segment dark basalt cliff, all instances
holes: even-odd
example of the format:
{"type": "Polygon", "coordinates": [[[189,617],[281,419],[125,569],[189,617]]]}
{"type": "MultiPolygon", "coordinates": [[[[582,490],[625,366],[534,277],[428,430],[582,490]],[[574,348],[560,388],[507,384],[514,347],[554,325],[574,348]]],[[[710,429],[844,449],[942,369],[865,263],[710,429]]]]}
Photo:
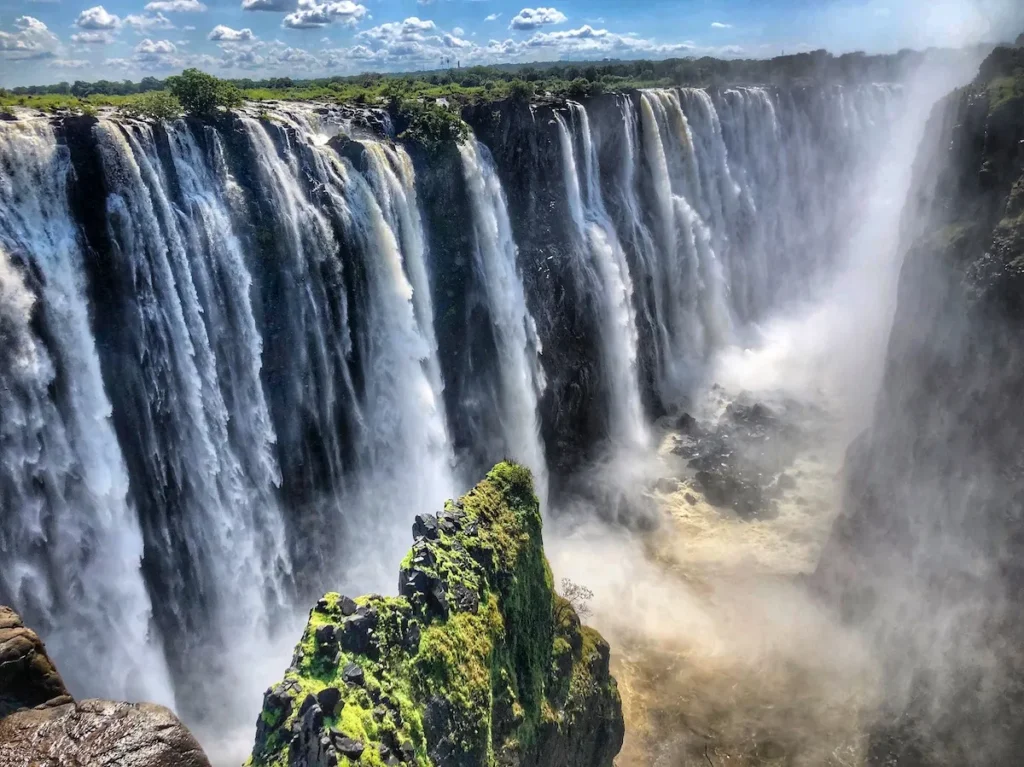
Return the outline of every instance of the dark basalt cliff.
{"type": "Polygon", "coordinates": [[[545,767],[610,767],[622,743],[624,728],[618,688],[609,673],[609,647],[597,632],[582,625],[573,606],[554,592],[550,570],[543,552],[540,511],[528,470],[505,462],[495,467],[479,485],[436,515],[418,516],[413,529],[416,541],[402,565],[397,599],[371,595],[354,600],[331,592],[317,603],[283,680],[266,692],[251,763],[258,766],[399,765],[466,767],[497,764],[545,767]]]}
{"type": "Polygon", "coordinates": [[[883,386],[873,425],[848,453],[845,508],[817,573],[818,582],[838,599],[848,617],[874,631],[886,659],[887,697],[893,704],[874,733],[870,762],[880,765],[964,765],[1017,763],[1024,743],[1024,658],[1020,657],[1024,639],[1024,408],[1020,407],[1024,383],[1024,50],[998,49],[985,61],[975,82],[949,96],[932,114],[905,217],[907,246],[883,386]]]}
{"type": "Polygon", "coordinates": [[[0,767],[59,767],[81,765],[114,764],[126,767],[210,767],[200,746],[174,714],[162,706],[95,700],[73,701],[37,634],[24,626],[19,616],[8,607],[0,606],[0,767]]]}

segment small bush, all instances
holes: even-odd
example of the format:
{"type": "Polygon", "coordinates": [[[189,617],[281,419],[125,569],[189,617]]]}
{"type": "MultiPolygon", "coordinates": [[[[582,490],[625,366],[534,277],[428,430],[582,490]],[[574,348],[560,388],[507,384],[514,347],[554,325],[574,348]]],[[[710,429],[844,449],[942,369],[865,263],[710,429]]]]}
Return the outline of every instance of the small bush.
{"type": "Polygon", "coordinates": [[[419,105],[413,110],[408,128],[402,133],[401,138],[418,142],[432,150],[446,142],[462,142],[469,137],[469,128],[459,115],[438,104],[428,105],[419,105]]]}
{"type": "Polygon", "coordinates": [[[594,594],[589,588],[575,583],[567,578],[563,578],[561,583],[562,589],[562,595],[566,602],[576,611],[577,615],[583,618],[589,616],[591,612],[589,605],[589,601],[593,598],[594,594]]]}
{"type": "Polygon", "coordinates": [[[234,85],[194,68],[183,70],[181,75],[167,78],[167,87],[178,100],[187,113],[197,116],[206,116],[216,113],[221,106],[228,109],[242,105],[242,94],[234,85]]]}
{"type": "Polygon", "coordinates": [[[513,80],[509,87],[509,95],[512,100],[522,102],[527,102],[534,96],[535,90],[533,83],[520,80],[513,80]]]}
{"type": "Polygon", "coordinates": [[[153,91],[141,95],[121,105],[119,111],[123,114],[130,117],[160,121],[175,119],[182,113],[182,105],[176,96],[166,91],[153,91]]]}

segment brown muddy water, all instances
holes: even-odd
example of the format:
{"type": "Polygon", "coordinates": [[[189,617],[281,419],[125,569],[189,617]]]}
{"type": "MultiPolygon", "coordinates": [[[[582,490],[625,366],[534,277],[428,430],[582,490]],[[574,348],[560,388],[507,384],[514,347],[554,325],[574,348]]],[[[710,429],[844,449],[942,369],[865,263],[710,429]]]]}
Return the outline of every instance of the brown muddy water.
{"type": "Polygon", "coordinates": [[[646,494],[660,521],[652,533],[630,533],[592,525],[554,536],[548,546],[556,578],[568,577],[594,591],[588,622],[601,630],[612,646],[613,671],[619,683],[626,722],[626,740],[616,763],[618,767],[851,767],[864,764],[867,718],[877,705],[878,674],[866,647],[804,586],[804,577],[814,571],[836,515],[842,441],[824,439],[819,430],[785,471],[796,481],[779,499],[776,518],[747,521],[730,510],[710,506],[687,475],[684,462],[670,452],[677,435],[666,428],[649,472],[682,480],[675,490],[667,482],[646,494]]]}

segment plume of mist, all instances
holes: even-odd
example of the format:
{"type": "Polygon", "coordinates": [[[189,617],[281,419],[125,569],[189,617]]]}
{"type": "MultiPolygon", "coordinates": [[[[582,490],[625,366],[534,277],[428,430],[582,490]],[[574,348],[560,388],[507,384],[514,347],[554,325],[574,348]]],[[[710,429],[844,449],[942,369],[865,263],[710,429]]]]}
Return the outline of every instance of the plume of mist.
{"type": "MultiPolygon", "coordinates": [[[[581,482],[591,488],[585,499],[563,509],[549,535],[548,549],[556,575],[578,581],[594,591],[593,622],[611,642],[629,722],[622,764],[696,765],[709,746],[739,764],[763,764],[786,755],[794,765],[848,765],[865,763],[868,733],[881,712],[903,710],[914,680],[902,676],[898,685],[883,677],[896,667],[886,640],[915,632],[914,621],[930,621],[932,629],[920,635],[951,640],[964,622],[981,617],[961,600],[956,607],[932,615],[917,582],[908,584],[904,564],[893,560],[883,585],[891,594],[870,625],[847,622],[793,573],[814,571],[839,504],[834,493],[826,493],[816,522],[785,510],[778,520],[742,526],[709,514],[684,530],[691,538],[681,542],[672,519],[651,535],[593,522],[594,508],[614,499],[645,497],[662,467],[656,456],[614,455],[581,482]]],[[[715,360],[708,378],[728,391],[790,396],[821,403],[839,420],[821,433],[819,478],[840,470],[843,448],[871,424],[883,378],[890,332],[897,305],[897,286],[906,244],[929,223],[915,218],[915,206],[905,206],[915,172],[932,160],[918,155],[929,114],[938,100],[973,77],[985,49],[932,53],[905,79],[901,104],[884,147],[863,147],[864,161],[849,182],[858,193],[848,213],[850,237],[843,243],[836,271],[811,300],[788,308],[750,331],[745,343],[725,350],[715,360]]],[[[989,567],[964,545],[947,538],[945,558],[982,578],[989,567]]],[[[929,646],[900,644],[903,651],[940,653],[954,646],[948,640],[929,646]]],[[[600,516],[615,519],[643,505],[636,499],[600,516]]],[[[979,666],[995,663],[980,644],[969,645],[979,666]]],[[[959,668],[933,659],[944,675],[955,678],[959,668]]],[[[682,504],[684,516],[698,513],[682,504]]],[[[929,495],[917,507],[937,500],[929,495]]]]}

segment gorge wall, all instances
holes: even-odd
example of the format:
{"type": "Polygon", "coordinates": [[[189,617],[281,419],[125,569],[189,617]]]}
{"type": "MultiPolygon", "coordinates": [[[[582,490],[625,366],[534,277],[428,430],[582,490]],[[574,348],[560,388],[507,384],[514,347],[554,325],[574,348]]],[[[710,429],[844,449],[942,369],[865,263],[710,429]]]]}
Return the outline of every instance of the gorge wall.
{"type": "Polygon", "coordinates": [[[868,629],[884,662],[887,705],[872,733],[872,764],[927,765],[1009,764],[1017,761],[1024,738],[1020,716],[1024,693],[1021,610],[1022,562],[1021,513],[1024,428],[1019,398],[1024,386],[1021,339],[1024,238],[1024,50],[998,48],[985,62],[973,83],[949,95],[933,111],[915,170],[915,183],[904,214],[905,260],[900,278],[898,308],[889,344],[883,387],[871,428],[851,448],[847,458],[844,510],[818,568],[817,582],[837,599],[849,620],[868,629]]]}
{"type": "Polygon", "coordinates": [[[851,222],[847,207],[863,192],[856,169],[882,143],[903,96],[899,86],[649,90],[566,104],[489,104],[465,110],[474,136],[462,146],[402,146],[385,114],[298,104],[272,105],[209,122],[185,119],[161,125],[111,118],[29,116],[0,124],[0,496],[9,513],[1,532],[0,602],[12,603],[45,637],[73,692],[163,702],[217,732],[251,724],[250,704],[279,670],[279,648],[292,643],[306,605],[335,584],[389,590],[411,517],[437,508],[506,455],[532,469],[541,501],[557,497],[572,474],[612,445],[643,446],[652,419],[686,402],[716,349],[743,339],[771,311],[807,296],[825,278],[851,222]],[[221,690],[232,689],[238,705],[223,705],[221,690]]]}

